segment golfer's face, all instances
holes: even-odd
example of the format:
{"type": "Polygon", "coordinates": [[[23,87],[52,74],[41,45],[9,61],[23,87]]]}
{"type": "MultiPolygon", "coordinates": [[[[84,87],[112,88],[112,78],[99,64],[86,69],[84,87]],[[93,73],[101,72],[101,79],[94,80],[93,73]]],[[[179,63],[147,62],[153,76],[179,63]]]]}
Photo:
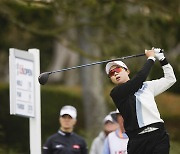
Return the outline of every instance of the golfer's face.
{"type": "Polygon", "coordinates": [[[61,127],[66,130],[68,129],[72,129],[76,123],[76,119],[73,119],[70,115],[64,114],[66,115],[61,116],[59,120],[60,120],[61,127]]]}
{"type": "Polygon", "coordinates": [[[113,83],[117,84],[121,84],[127,82],[129,80],[129,76],[127,75],[129,75],[129,71],[125,70],[125,69],[115,65],[116,66],[112,66],[110,69],[110,73],[108,74],[110,74],[110,78],[113,83]]]}

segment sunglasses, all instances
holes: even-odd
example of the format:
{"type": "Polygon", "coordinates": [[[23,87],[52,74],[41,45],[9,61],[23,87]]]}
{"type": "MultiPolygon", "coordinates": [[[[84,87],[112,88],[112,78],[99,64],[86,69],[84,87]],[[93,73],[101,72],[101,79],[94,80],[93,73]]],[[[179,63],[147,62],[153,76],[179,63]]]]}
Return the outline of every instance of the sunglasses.
{"type": "Polygon", "coordinates": [[[123,68],[121,67],[117,67],[115,68],[110,71],[108,76],[110,77],[114,76],[115,72],[118,73],[123,71],[123,68]]]}

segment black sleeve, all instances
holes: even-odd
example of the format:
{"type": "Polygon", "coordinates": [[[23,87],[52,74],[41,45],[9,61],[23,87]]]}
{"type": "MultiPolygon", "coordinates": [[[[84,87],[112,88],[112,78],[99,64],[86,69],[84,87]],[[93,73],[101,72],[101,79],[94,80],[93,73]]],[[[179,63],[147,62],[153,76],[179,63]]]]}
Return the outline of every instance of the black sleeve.
{"type": "Polygon", "coordinates": [[[142,85],[143,83],[146,79],[149,73],[152,66],[153,66],[154,62],[152,59],[148,59],[141,70],[137,73],[135,77],[125,83],[124,83],[113,88],[110,94],[113,100],[115,101],[119,99],[120,97],[121,99],[125,98],[130,95],[133,94],[138,91],[138,90],[142,85]]]}
{"type": "Polygon", "coordinates": [[[52,140],[48,139],[47,140],[43,146],[42,153],[43,154],[52,154],[52,147],[51,149],[52,146],[51,141],[52,140]]]}
{"type": "Polygon", "coordinates": [[[88,149],[85,141],[83,140],[81,151],[82,154],[88,154],[88,149]]]}

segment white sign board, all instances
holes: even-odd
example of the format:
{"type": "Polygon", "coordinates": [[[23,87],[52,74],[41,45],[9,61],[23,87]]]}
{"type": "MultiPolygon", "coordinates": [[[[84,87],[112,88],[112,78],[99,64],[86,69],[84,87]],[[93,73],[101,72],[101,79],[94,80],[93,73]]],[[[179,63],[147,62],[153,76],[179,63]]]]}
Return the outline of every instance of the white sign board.
{"type": "Polygon", "coordinates": [[[32,54],[27,52],[27,51],[18,50],[18,49],[11,48],[10,51],[9,62],[10,82],[10,114],[14,114],[22,116],[30,117],[34,117],[35,115],[35,103],[34,105],[35,100],[35,96],[34,91],[35,93],[34,86],[34,58],[32,54]]]}

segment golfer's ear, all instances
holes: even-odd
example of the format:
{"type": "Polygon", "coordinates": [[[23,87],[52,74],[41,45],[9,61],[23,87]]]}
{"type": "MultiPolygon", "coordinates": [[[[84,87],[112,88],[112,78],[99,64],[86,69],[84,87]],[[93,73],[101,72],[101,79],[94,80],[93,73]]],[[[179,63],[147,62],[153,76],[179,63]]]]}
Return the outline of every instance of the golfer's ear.
{"type": "Polygon", "coordinates": [[[130,74],[130,70],[128,69],[127,68],[128,76],[130,74]]]}

